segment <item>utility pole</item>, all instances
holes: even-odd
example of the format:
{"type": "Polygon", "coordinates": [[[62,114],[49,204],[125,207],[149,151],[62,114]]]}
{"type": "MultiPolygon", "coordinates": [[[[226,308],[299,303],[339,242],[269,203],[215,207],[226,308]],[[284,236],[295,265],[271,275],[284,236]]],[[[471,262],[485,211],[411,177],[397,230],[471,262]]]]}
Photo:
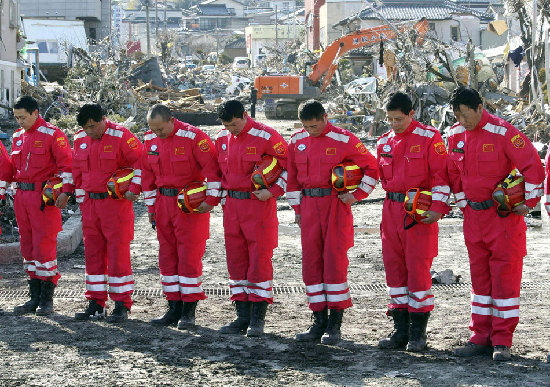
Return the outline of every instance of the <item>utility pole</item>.
{"type": "Polygon", "coordinates": [[[277,51],[278,49],[278,16],[277,5],[275,5],[275,25],[276,39],[276,43],[275,47],[277,51]]]}
{"type": "Polygon", "coordinates": [[[146,2],[146,25],[147,45],[147,55],[148,59],[151,55],[150,44],[150,28],[149,9],[149,0],[145,0],[146,2]]]}
{"type": "Polygon", "coordinates": [[[158,0],[154,0],[155,2],[155,33],[157,40],[158,38],[159,31],[158,20],[158,0]]]}
{"type": "Polygon", "coordinates": [[[167,28],[167,0],[164,0],[164,28],[166,34],[167,28]]]}

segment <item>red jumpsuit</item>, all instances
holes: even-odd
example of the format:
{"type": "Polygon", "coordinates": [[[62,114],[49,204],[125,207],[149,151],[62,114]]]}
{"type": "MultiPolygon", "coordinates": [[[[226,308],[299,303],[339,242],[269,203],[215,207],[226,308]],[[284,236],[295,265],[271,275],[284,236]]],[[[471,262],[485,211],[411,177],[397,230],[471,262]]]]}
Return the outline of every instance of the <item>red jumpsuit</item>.
{"type": "MultiPolygon", "coordinates": [[[[447,152],[439,131],[413,120],[405,132],[397,134],[392,129],[379,138],[377,145],[378,168],[383,189],[389,192],[384,202],[381,226],[382,252],[390,298],[389,309],[406,309],[410,312],[419,312],[424,313],[433,310],[434,300],[432,291],[430,270],[433,258],[438,255],[438,223],[424,224],[419,222],[406,231],[404,227],[405,212],[402,200],[395,200],[395,192],[403,196],[409,189],[418,188],[432,192],[432,204],[429,210],[444,214],[449,213],[448,201],[450,190],[448,183],[446,167],[447,152]]],[[[413,220],[407,218],[407,224],[413,220]]]]}
{"type": "Polygon", "coordinates": [[[100,140],[92,139],[82,129],[75,134],[73,148],[73,172],[76,189],[75,193],[81,209],[85,254],[86,276],[86,291],[85,295],[88,300],[94,300],[103,307],[107,299],[107,283],[109,287],[109,296],[114,301],[122,301],[129,310],[132,304],[131,295],[134,289],[134,281],[132,273],[130,257],[130,244],[134,236],[134,215],[132,202],[126,199],[116,200],[108,197],[106,183],[116,170],[126,167],[136,168],[129,190],[136,194],[140,193],[141,172],[139,166],[144,146],[128,129],[106,120],[106,129],[100,140]]]}
{"type": "Polygon", "coordinates": [[[28,131],[22,128],[14,132],[11,157],[15,170],[14,180],[17,184],[14,207],[20,235],[20,245],[24,266],[30,278],[57,283],[60,275],[57,269],[57,235],[62,229],[62,225],[60,209],[54,206],[46,206],[42,208],[42,184],[57,173],[63,180],[62,192],[73,193],[73,179],[71,171],[71,149],[66,135],[58,128],[50,124],[40,116],[28,131]]]}
{"type": "Polygon", "coordinates": [[[529,207],[534,207],[543,193],[544,171],[537,152],[531,143],[525,136],[509,123],[484,111],[481,120],[474,130],[468,131],[458,123],[451,128],[448,140],[449,157],[448,162],[448,170],[451,188],[455,196],[457,204],[464,211],[464,236],[469,255],[472,286],[470,329],[472,333],[470,341],[480,345],[504,346],[511,347],[514,330],[519,320],[519,300],[523,258],[526,254],[526,227],[524,218],[512,214],[504,218],[499,217],[494,206],[484,209],[474,210],[478,203],[491,199],[493,190],[514,168],[518,169],[525,178],[525,204],[529,207]]]}
{"type": "Polygon", "coordinates": [[[286,171],[287,143],[277,131],[250,118],[239,135],[235,136],[225,129],[219,132],[216,139],[219,165],[222,173],[222,187],[226,196],[224,208],[224,228],[227,262],[230,280],[231,300],[236,301],[267,302],[272,303],[272,284],[273,276],[272,261],[273,251],[278,243],[278,222],[276,210],[276,198],[285,193],[287,172],[286,171]],[[251,181],[251,176],[254,166],[264,154],[276,157],[285,169],[277,181],[269,190],[273,197],[265,201],[258,200],[251,192],[255,190],[251,181]]]}
{"type": "Polygon", "coordinates": [[[378,174],[376,167],[376,160],[359,140],[350,132],[328,123],[321,135],[313,138],[303,129],[292,136],[289,151],[287,196],[289,203],[297,214],[301,215],[302,274],[306,289],[309,308],[313,311],[321,311],[327,308],[341,310],[352,306],[347,279],[348,260],[347,251],[354,243],[353,217],[350,206],[339,200],[335,190],[330,191],[332,167],[343,161],[352,161],[363,169],[364,175],[359,187],[352,193],[357,200],[365,199],[372,191],[377,182],[378,174]],[[305,194],[311,189],[327,189],[327,196],[310,196],[305,194]]]}
{"type": "MultiPolygon", "coordinates": [[[[7,151],[3,144],[0,141],[0,200],[5,199],[5,195],[9,184],[13,178],[13,166],[10,159],[7,151]]],[[[1,228],[0,230],[0,236],[1,234],[1,228]]]]}
{"type": "Polygon", "coordinates": [[[167,139],[158,138],[151,130],[145,133],[145,149],[142,165],[142,188],[149,213],[155,213],[157,235],[159,242],[159,266],[163,291],[168,300],[190,302],[205,299],[206,296],[201,286],[202,266],[202,258],[205,251],[206,241],[209,237],[209,213],[199,214],[200,213],[188,214],[178,208],[177,193],[192,181],[203,181],[207,178],[207,204],[214,206],[219,203],[221,190],[221,173],[218,166],[216,150],[210,138],[203,132],[197,128],[181,121],[175,120],[175,129],[167,139]]]}

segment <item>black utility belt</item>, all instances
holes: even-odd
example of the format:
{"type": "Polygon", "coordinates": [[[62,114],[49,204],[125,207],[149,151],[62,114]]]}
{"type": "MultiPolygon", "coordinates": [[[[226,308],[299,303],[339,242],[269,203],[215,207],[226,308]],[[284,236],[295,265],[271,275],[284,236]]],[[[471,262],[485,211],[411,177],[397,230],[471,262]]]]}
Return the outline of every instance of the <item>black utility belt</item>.
{"type": "Polygon", "coordinates": [[[87,196],[91,199],[99,200],[109,198],[109,196],[108,192],[103,192],[97,193],[93,192],[89,192],[87,196]]]}
{"type": "Polygon", "coordinates": [[[235,199],[251,199],[251,193],[247,191],[240,191],[228,190],[228,196],[235,199]]]}
{"type": "Polygon", "coordinates": [[[328,196],[332,195],[332,188],[305,188],[307,189],[302,189],[302,193],[304,196],[313,197],[321,197],[328,196]]]}
{"type": "Polygon", "coordinates": [[[171,197],[178,196],[179,190],[175,188],[169,188],[161,187],[160,186],[159,191],[163,196],[166,196],[171,197]]]}
{"type": "Polygon", "coordinates": [[[405,200],[406,195],[403,193],[393,192],[389,192],[389,190],[386,194],[386,198],[393,201],[400,202],[404,202],[405,200]]]}
{"type": "Polygon", "coordinates": [[[490,199],[482,202],[475,202],[468,200],[467,201],[468,205],[473,209],[477,211],[486,210],[494,206],[494,201],[490,199]]]}
{"type": "Polygon", "coordinates": [[[40,183],[42,184],[37,183],[17,182],[16,184],[17,188],[23,191],[36,191],[36,188],[39,184],[41,188],[46,184],[44,183],[40,183]]]}

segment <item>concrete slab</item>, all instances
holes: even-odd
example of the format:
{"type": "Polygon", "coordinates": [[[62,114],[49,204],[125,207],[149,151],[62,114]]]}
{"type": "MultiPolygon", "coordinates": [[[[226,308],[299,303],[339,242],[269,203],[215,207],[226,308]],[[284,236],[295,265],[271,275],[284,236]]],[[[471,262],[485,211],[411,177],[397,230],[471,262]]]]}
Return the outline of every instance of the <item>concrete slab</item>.
{"type": "MultiPolygon", "coordinates": [[[[63,230],[58,234],[57,241],[57,254],[58,258],[66,256],[74,252],[81,242],[83,237],[82,230],[81,217],[80,212],[71,216],[63,225],[63,230]]],[[[15,243],[0,244],[0,264],[5,264],[21,262],[22,258],[21,256],[19,242],[13,242],[15,243]]]]}

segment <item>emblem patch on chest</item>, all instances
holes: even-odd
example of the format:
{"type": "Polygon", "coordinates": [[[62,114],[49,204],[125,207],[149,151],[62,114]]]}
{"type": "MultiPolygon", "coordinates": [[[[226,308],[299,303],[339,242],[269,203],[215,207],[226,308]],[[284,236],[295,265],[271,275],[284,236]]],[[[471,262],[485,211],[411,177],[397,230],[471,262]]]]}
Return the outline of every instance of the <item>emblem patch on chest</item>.
{"type": "Polygon", "coordinates": [[[297,148],[299,151],[304,151],[306,149],[306,145],[304,144],[299,144],[297,148]]]}
{"type": "Polygon", "coordinates": [[[174,154],[177,155],[181,155],[185,154],[185,147],[181,146],[183,147],[176,147],[174,150],[174,154]]]}
{"type": "Polygon", "coordinates": [[[392,148],[389,144],[385,144],[387,145],[384,145],[382,149],[384,153],[385,151],[386,153],[391,151],[392,149],[392,148]]]}
{"type": "Polygon", "coordinates": [[[336,155],[336,148],[326,148],[326,155],[336,155]]]}
{"type": "Polygon", "coordinates": [[[36,140],[35,142],[34,140],[33,146],[36,148],[42,148],[43,146],[43,142],[40,140],[36,140]]]}
{"type": "Polygon", "coordinates": [[[105,145],[103,151],[103,152],[108,153],[114,152],[113,151],[113,145],[105,145]]]}
{"type": "Polygon", "coordinates": [[[414,145],[410,147],[410,153],[420,153],[421,151],[421,146],[419,145],[414,145]]]}
{"type": "Polygon", "coordinates": [[[493,152],[494,150],[494,144],[483,144],[482,150],[484,151],[482,152],[493,152]]]}
{"type": "Polygon", "coordinates": [[[250,155],[256,154],[256,147],[247,147],[246,152],[246,154],[252,154],[250,155]]]}

